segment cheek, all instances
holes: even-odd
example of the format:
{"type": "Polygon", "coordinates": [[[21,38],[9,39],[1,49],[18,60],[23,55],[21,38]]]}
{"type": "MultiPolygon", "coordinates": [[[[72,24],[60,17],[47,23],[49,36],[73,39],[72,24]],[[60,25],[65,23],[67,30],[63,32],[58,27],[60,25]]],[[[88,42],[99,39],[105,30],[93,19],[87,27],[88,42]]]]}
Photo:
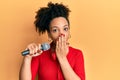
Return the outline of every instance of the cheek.
{"type": "Polygon", "coordinates": [[[68,40],[69,39],[69,35],[66,35],[66,39],[68,40]]]}
{"type": "Polygon", "coordinates": [[[52,40],[56,40],[58,37],[58,35],[56,34],[51,34],[51,38],[52,40]]]}
{"type": "MultiPolygon", "coordinates": [[[[51,39],[54,41],[56,41],[60,35],[61,34],[52,34],[51,32],[51,39]]],[[[69,33],[65,33],[66,39],[67,41],[69,38],[70,34],[69,33]]]]}
{"type": "Polygon", "coordinates": [[[70,33],[68,33],[70,32],[66,33],[66,39],[69,39],[70,33]]]}

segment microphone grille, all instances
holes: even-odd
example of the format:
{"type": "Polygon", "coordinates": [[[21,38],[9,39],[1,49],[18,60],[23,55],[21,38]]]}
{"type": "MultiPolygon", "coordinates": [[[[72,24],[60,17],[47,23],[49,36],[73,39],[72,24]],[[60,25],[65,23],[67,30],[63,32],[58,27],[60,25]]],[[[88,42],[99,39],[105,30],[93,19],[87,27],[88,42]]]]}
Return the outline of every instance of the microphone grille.
{"type": "Polygon", "coordinates": [[[41,45],[43,51],[50,49],[50,45],[48,43],[44,43],[42,44],[41,45]]]}

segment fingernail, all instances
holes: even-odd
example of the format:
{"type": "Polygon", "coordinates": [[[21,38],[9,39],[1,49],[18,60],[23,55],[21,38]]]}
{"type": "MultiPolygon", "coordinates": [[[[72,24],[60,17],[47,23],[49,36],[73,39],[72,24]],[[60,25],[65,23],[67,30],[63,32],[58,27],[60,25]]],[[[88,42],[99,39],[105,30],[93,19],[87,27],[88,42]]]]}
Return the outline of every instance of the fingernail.
{"type": "Polygon", "coordinates": [[[41,50],[37,50],[37,53],[41,52],[41,50]]]}
{"type": "Polygon", "coordinates": [[[61,34],[61,36],[65,36],[65,34],[61,34]]]}
{"type": "Polygon", "coordinates": [[[31,56],[34,54],[29,54],[31,56]]]}
{"type": "Polygon", "coordinates": [[[61,37],[61,33],[58,37],[58,38],[61,37]]]}

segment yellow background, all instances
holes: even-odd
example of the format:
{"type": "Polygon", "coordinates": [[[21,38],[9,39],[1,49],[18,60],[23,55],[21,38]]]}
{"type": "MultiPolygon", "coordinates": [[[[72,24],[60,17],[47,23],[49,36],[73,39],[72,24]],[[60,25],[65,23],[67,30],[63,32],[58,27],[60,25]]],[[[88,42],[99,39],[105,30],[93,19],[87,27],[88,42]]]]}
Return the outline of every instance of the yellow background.
{"type": "MultiPolygon", "coordinates": [[[[70,45],[71,45],[82,50],[84,54],[85,66],[86,76],[86,80],[120,80],[120,1],[118,0],[52,0],[50,1],[57,2],[62,2],[67,5],[68,5],[72,12],[70,14],[71,30],[71,34],[70,45]]],[[[35,30],[34,24],[33,23],[35,19],[34,20],[35,13],[38,9],[39,7],[46,6],[46,5],[49,0],[1,0],[0,3],[0,80],[18,80],[19,71],[22,60],[22,56],[21,56],[20,52],[24,50],[27,45],[32,42],[39,43],[41,43],[47,41],[47,36],[39,36],[39,35],[35,30]]]]}

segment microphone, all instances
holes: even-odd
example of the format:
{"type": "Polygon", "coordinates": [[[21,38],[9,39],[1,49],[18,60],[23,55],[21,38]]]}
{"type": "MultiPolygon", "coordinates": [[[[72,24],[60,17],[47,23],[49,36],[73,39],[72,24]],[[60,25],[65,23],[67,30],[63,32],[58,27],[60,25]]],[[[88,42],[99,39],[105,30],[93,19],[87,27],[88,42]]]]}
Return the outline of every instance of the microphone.
{"type": "MultiPolygon", "coordinates": [[[[41,50],[45,51],[49,49],[50,49],[50,45],[48,43],[44,43],[42,44],[41,45],[40,51],[41,50]]],[[[29,49],[21,52],[22,56],[28,55],[30,53],[29,49]]]]}

